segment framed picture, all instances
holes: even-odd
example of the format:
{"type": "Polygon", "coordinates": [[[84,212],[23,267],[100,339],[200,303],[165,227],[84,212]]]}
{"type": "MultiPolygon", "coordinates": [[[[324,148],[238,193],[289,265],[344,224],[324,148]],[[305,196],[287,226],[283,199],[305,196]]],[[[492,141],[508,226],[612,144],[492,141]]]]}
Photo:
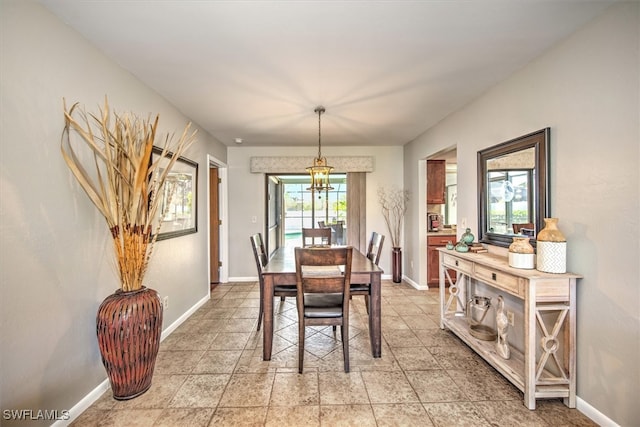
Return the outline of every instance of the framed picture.
{"type": "MultiPolygon", "coordinates": [[[[174,164],[165,181],[164,185],[159,191],[160,202],[158,208],[158,215],[162,224],[156,240],[163,240],[197,232],[197,183],[198,163],[192,161],[183,157],[179,157],[174,164]]],[[[154,163],[162,154],[162,149],[154,147],[152,155],[154,163]]],[[[169,152],[165,157],[167,162],[174,154],[169,152]]],[[[160,159],[160,171],[162,173],[163,159],[160,159]]]]}

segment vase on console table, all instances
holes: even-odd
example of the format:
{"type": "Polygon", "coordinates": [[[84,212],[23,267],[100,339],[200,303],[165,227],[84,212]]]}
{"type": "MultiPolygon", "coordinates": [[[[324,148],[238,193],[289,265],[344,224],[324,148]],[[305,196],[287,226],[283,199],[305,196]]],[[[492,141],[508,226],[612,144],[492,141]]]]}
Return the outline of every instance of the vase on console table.
{"type": "Polygon", "coordinates": [[[509,247],[508,260],[509,266],[522,269],[534,269],[534,249],[529,242],[529,237],[523,237],[519,236],[517,237],[513,237],[513,242],[509,247]]]}
{"type": "Polygon", "coordinates": [[[471,229],[470,228],[466,228],[465,232],[461,237],[461,241],[465,243],[467,245],[471,245],[473,242],[475,238],[475,236],[471,233],[471,229]]]}
{"type": "Polygon", "coordinates": [[[537,270],[550,273],[566,273],[566,239],[562,232],[557,228],[558,218],[544,218],[545,226],[537,235],[537,270]]]}

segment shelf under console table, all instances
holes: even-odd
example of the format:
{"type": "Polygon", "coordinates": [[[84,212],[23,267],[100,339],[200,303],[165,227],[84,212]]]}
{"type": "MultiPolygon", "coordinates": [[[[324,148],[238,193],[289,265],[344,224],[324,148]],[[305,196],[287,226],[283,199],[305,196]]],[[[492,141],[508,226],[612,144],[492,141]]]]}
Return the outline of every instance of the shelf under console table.
{"type": "Polygon", "coordinates": [[[571,408],[576,408],[576,282],[581,276],[573,273],[556,274],[546,273],[536,270],[517,269],[509,266],[507,257],[489,253],[462,253],[439,247],[440,326],[450,330],[512,383],[524,393],[524,405],[531,410],[535,409],[536,399],[553,398],[562,398],[565,405],[571,408]],[[498,294],[507,294],[520,303],[523,322],[523,341],[520,351],[510,344],[510,359],[503,359],[496,350],[496,341],[486,341],[476,338],[470,333],[467,318],[467,302],[479,284],[498,294]],[[457,279],[452,281],[447,269],[456,270],[457,279]]]}

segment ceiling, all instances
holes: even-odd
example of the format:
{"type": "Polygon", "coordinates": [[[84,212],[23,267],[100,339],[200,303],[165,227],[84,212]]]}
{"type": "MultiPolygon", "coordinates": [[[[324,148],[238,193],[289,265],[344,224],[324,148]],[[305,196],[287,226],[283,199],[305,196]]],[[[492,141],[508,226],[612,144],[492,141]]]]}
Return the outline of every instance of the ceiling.
{"type": "Polygon", "coordinates": [[[318,117],[313,110],[318,104],[327,108],[322,117],[322,144],[337,146],[404,145],[505,78],[605,10],[613,1],[559,0],[516,0],[325,1],[55,0],[39,0],[43,5],[127,70],[154,89],[186,115],[226,145],[235,145],[235,138],[242,138],[244,146],[318,146],[318,117]]]}

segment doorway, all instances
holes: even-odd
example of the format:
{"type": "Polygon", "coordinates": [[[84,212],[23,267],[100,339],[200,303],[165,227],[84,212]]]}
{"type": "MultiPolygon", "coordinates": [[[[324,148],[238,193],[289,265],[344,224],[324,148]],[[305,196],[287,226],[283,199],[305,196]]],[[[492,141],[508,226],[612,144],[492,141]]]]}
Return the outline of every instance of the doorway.
{"type": "Polygon", "coordinates": [[[220,283],[220,276],[219,272],[221,263],[220,258],[220,228],[219,189],[220,179],[217,167],[210,167],[209,174],[209,216],[210,246],[210,284],[216,284],[220,283]]]}
{"type": "Polygon", "coordinates": [[[228,169],[225,163],[210,155],[207,155],[207,175],[206,179],[207,187],[207,198],[205,202],[207,207],[207,240],[209,280],[208,286],[209,290],[212,284],[228,282],[229,268],[228,262],[229,256],[228,237],[229,233],[228,226],[228,169]]]}
{"type": "Polygon", "coordinates": [[[426,219],[427,249],[426,259],[427,271],[426,277],[428,288],[439,287],[439,254],[437,249],[445,246],[449,242],[456,243],[457,235],[457,149],[453,148],[442,151],[428,158],[426,164],[426,186],[427,192],[426,205],[427,221],[426,219]]]}

